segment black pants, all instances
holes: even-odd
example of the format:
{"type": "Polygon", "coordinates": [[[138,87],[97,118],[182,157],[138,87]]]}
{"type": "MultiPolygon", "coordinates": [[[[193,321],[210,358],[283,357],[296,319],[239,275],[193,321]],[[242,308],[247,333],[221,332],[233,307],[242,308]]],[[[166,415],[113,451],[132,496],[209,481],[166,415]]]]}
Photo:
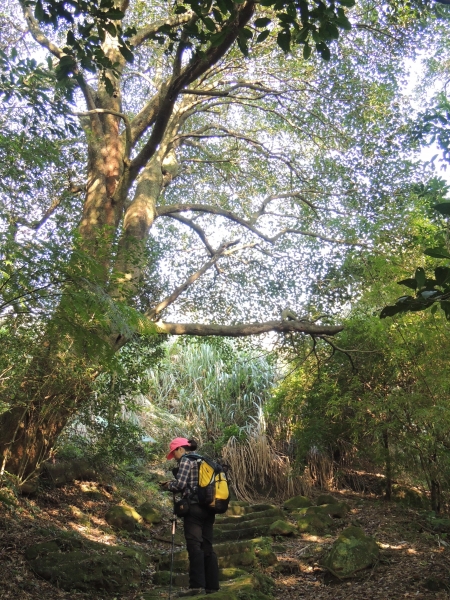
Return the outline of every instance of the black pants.
{"type": "Polygon", "coordinates": [[[213,526],[215,519],[215,515],[210,513],[208,510],[194,503],[190,508],[190,513],[184,519],[184,531],[189,559],[190,566],[189,573],[189,588],[201,588],[211,590],[219,590],[219,577],[217,557],[213,549],[213,526]]]}

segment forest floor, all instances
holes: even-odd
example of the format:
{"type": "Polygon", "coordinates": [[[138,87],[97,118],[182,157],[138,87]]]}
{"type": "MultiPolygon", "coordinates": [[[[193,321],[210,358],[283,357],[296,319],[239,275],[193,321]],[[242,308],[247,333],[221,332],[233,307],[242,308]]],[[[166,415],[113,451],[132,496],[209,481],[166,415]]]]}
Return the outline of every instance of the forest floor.
{"type": "MultiPolygon", "coordinates": [[[[324,546],[331,544],[336,537],[303,536],[278,540],[286,550],[277,554],[279,561],[294,563],[293,574],[275,576],[274,597],[278,600],[370,600],[394,600],[406,598],[432,598],[441,600],[450,598],[450,592],[442,582],[450,583],[450,548],[444,538],[432,532],[427,526],[426,515],[395,503],[388,503],[376,498],[347,491],[332,493],[337,500],[347,502],[351,508],[350,513],[340,523],[336,533],[350,524],[360,524],[367,534],[374,536],[380,548],[380,560],[374,567],[361,573],[357,579],[339,581],[331,577],[316,563],[300,560],[308,546],[320,544],[324,546]],[[440,586],[445,589],[430,590],[440,586]]],[[[149,553],[170,552],[169,502],[162,523],[146,527],[132,534],[114,532],[102,518],[109,507],[124,497],[123,492],[112,486],[103,486],[97,483],[76,482],[62,487],[42,489],[35,497],[11,497],[11,503],[0,502],[0,599],[36,600],[44,598],[48,600],[139,600],[142,593],[153,587],[151,583],[152,568],[145,572],[140,592],[108,596],[105,592],[83,592],[61,590],[35,575],[29,568],[24,555],[25,549],[32,544],[48,540],[60,531],[74,531],[91,540],[110,545],[138,546],[149,553]],[[80,514],[89,516],[88,522],[80,522],[80,514]]],[[[131,493],[125,500],[134,505],[141,499],[131,493]]]]}

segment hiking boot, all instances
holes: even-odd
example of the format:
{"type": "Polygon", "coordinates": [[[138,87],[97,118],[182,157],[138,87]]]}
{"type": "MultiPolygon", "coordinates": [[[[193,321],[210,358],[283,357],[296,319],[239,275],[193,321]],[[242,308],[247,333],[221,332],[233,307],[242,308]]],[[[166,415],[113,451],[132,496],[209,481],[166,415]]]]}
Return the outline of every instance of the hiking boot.
{"type": "Polygon", "coordinates": [[[182,591],[178,593],[178,597],[189,597],[201,595],[205,595],[206,593],[204,589],[202,588],[192,588],[185,591],[182,591]]]}

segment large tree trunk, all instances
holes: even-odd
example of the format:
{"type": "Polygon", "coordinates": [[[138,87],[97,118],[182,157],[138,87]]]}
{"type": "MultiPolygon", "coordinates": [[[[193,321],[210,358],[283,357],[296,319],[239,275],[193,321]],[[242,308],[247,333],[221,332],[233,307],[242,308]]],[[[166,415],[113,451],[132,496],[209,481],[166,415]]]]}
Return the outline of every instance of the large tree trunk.
{"type": "Polygon", "coordinates": [[[75,364],[75,356],[63,362],[59,360],[50,360],[48,355],[34,358],[16,397],[12,400],[11,408],[0,416],[0,472],[6,471],[16,476],[19,481],[24,481],[36,472],[48,457],[60,433],[70,418],[89,397],[92,379],[75,364]]]}

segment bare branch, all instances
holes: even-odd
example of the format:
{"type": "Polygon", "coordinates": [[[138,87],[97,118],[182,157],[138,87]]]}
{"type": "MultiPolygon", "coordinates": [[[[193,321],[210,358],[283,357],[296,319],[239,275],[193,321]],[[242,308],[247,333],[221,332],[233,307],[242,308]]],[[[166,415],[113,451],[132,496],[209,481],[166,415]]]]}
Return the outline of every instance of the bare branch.
{"type": "Polygon", "coordinates": [[[319,239],[327,242],[344,245],[364,247],[367,249],[368,245],[358,241],[353,241],[337,238],[332,238],[319,233],[301,229],[285,228],[272,237],[265,234],[259,230],[254,226],[253,222],[240,217],[231,211],[213,205],[191,204],[178,204],[176,205],[169,205],[157,207],[157,216],[169,216],[170,214],[187,211],[202,212],[222,216],[241,225],[268,243],[273,244],[281,237],[287,234],[296,234],[319,239]]]}
{"type": "Polygon", "coordinates": [[[27,25],[30,32],[33,37],[41,46],[46,48],[55,56],[59,59],[65,54],[61,49],[47,38],[40,28],[37,21],[32,13],[31,8],[26,4],[25,0],[19,0],[20,4],[22,8],[27,25]]]}
{"type": "Polygon", "coordinates": [[[49,208],[45,212],[41,219],[35,221],[29,222],[27,220],[17,216],[14,220],[21,225],[36,231],[45,224],[45,223],[55,211],[61,203],[62,199],[61,197],[53,199],[53,200],[49,208]]]}
{"type": "Polygon", "coordinates": [[[207,239],[206,235],[203,229],[197,224],[193,221],[182,216],[182,215],[175,213],[167,215],[170,217],[186,225],[194,230],[198,235],[207,249],[208,253],[212,256],[214,255],[214,251],[212,247],[209,243],[207,239]]]}
{"type": "Polygon", "coordinates": [[[314,336],[326,335],[331,336],[335,335],[345,328],[341,325],[331,326],[319,325],[297,321],[271,321],[260,323],[253,323],[233,325],[204,324],[194,323],[170,323],[159,321],[156,323],[160,333],[175,335],[219,336],[230,337],[240,337],[254,335],[260,335],[272,331],[283,333],[294,331],[314,336]]]}
{"type": "Polygon", "coordinates": [[[152,319],[159,313],[172,303],[187,289],[197,280],[210,268],[211,268],[224,253],[226,249],[238,243],[238,241],[234,241],[232,242],[228,242],[224,244],[216,251],[211,259],[207,262],[197,271],[187,278],[185,282],[176,288],[173,292],[157,305],[146,313],[146,316],[152,319]]]}

